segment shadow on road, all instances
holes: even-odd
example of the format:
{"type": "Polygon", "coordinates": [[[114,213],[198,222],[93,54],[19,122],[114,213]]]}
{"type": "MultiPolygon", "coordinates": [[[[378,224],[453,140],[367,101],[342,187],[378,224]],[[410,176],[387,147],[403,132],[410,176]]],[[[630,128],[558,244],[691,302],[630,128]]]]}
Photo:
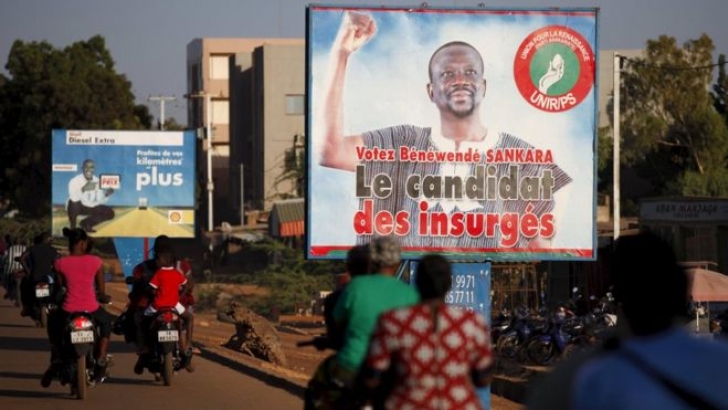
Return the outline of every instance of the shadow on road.
{"type": "Polygon", "coordinates": [[[18,337],[9,336],[0,338],[0,349],[5,350],[39,351],[46,351],[50,353],[50,342],[45,339],[34,337],[18,337]]]}
{"type": "Polygon", "coordinates": [[[105,384],[132,385],[137,385],[135,386],[144,385],[154,386],[155,384],[153,380],[134,379],[126,378],[118,378],[113,375],[113,369],[111,369],[111,375],[102,383],[105,384]]]}
{"type": "Polygon", "coordinates": [[[9,328],[35,328],[38,327],[31,323],[25,324],[12,324],[2,323],[4,324],[0,324],[0,327],[9,328]]]}
{"type": "Polygon", "coordinates": [[[0,389],[0,397],[4,397],[27,398],[31,399],[46,398],[51,398],[55,397],[60,398],[72,398],[68,393],[50,392],[44,392],[36,390],[29,391],[23,390],[18,390],[0,389]]]}
{"type": "Polygon", "coordinates": [[[12,372],[6,371],[1,371],[0,374],[0,378],[17,379],[35,379],[40,380],[40,379],[42,375],[40,374],[28,373],[12,372]]]}

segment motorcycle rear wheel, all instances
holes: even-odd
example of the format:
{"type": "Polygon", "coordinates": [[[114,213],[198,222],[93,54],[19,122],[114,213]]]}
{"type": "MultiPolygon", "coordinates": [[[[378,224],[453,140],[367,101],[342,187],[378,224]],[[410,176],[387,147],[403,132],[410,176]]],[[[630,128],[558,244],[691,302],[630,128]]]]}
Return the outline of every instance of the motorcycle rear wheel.
{"type": "Polygon", "coordinates": [[[72,383],[72,389],[75,387],[76,398],[80,400],[85,400],[87,393],[87,387],[86,360],[86,356],[82,356],[77,358],[76,374],[76,378],[75,383],[72,383]]]}
{"type": "Polygon", "coordinates": [[[39,327],[44,328],[46,328],[47,324],[47,319],[48,315],[47,308],[44,306],[40,306],[39,319],[39,324],[38,322],[39,327]]]}
{"type": "Polygon", "coordinates": [[[163,358],[163,369],[162,378],[165,386],[171,386],[174,369],[173,368],[174,363],[173,362],[173,356],[172,352],[166,352],[163,358]]]}

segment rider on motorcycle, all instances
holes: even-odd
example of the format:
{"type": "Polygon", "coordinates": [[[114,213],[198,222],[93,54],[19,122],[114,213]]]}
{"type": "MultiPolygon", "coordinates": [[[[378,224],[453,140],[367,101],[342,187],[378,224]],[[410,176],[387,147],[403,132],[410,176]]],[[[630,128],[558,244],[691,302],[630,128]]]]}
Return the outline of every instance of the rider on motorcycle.
{"type": "MultiPolygon", "coordinates": [[[[142,355],[146,352],[144,328],[142,324],[145,309],[149,306],[152,296],[150,292],[149,282],[159,266],[157,259],[162,250],[173,249],[170,238],[165,235],[160,235],[155,239],[152,251],[153,257],[140,263],[133,268],[132,275],[132,289],[129,295],[129,304],[126,312],[133,321],[135,343],[137,347],[137,352],[139,356],[138,367],[142,365],[142,355]]],[[[180,302],[185,308],[189,319],[186,325],[186,345],[191,346],[193,323],[192,317],[195,300],[192,294],[193,281],[191,267],[188,261],[178,259],[175,266],[178,271],[182,272],[187,279],[187,284],[182,291],[180,302]]]]}
{"type": "Polygon", "coordinates": [[[98,381],[104,377],[107,364],[107,349],[112,328],[114,316],[101,307],[97,297],[105,302],[110,299],[105,293],[105,282],[102,261],[98,256],[90,254],[91,241],[84,230],[79,228],[73,229],[63,228],[63,235],[68,238],[69,255],[60,258],[55,261],[54,266],[56,273],[56,286],[65,287],[65,297],[60,309],[56,310],[49,318],[48,329],[48,335],[52,345],[51,364],[41,380],[41,384],[44,388],[49,386],[59,359],[64,327],[67,318],[71,313],[85,311],[90,313],[95,323],[100,329],[100,338],[97,345],[96,358],[97,367],[94,373],[98,381]]]}
{"type": "MultiPolygon", "coordinates": [[[[160,267],[155,273],[149,281],[149,285],[153,290],[153,296],[152,301],[147,307],[144,312],[145,318],[150,318],[159,310],[165,308],[173,308],[179,315],[188,328],[191,324],[193,320],[191,314],[180,302],[180,291],[187,283],[187,278],[175,267],[176,259],[170,247],[166,249],[158,249],[157,262],[160,267]]],[[[182,366],[191,373],[194,369],[191,363],[192,355],[192,351],[188,346],[188,342],[184,336],[179,339],[179,347],[182,353],[182,366]]]]}
{"type": "Polygon", "coordinates": [[[34,320],[38,321],[37,312],[33,312],[36,300],[35,293],[35,285],[42,282],[49,282],[49,277],[53,274],[52,267],[54,262],[59,256],[57,251],[51,244],[53,239],[50,232],[45,231],[36,236],[34,243],[21,257],[20,261],[23,267],[29,274],[24,276],[21,283],[21,300],[23,305],[22,316],[31,316],[34,320]]]}

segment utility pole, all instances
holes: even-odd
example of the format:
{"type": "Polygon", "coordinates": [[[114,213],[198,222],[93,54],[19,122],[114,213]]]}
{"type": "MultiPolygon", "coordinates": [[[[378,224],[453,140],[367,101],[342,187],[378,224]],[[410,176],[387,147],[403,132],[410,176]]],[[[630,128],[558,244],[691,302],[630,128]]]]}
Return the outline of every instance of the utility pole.
{"type": "Polygon", "coordinates": [[[160,106],[160,130],[164,130],[165,118],[165,101],[175,101],[177,97],[173,96],[164,96],[160,95],[158,96],[149,96],[147,101],[154,101],[159,102],[160,106]]]}
{"type": "MultiPolygon", "coordinates": [[[[205,98],[205,128],[207,169],[207,180],[208,202],[208,229],[210,232],[214,231],[213,212],[213,198],[214,184],[212,176],[212,146],[211,105],[211,95],[203,90],[195,94],[185,94],[186,98],[205,98]]],[[[212,243],[210,245],[212,248],[212,243]]]]}
{"type": "Polygon", "coordinates": [[[613,82],[613,152],[613,238],[615,242],[619,238],[621,229],[620,216],[620,140],[620,98],[621,76],[621,55],[614,53],[613,82]]]}

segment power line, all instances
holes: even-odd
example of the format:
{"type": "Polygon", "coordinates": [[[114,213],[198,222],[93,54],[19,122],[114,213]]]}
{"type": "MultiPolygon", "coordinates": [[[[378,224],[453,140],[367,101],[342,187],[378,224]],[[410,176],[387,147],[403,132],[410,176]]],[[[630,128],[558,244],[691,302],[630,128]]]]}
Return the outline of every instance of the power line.
{"type": "Polygon", "coordinates": [[[668,71],[694,71],[710,69],[723,65],[727,65],[728,61],[713,63],[709,65],[699,66],[678,67],[676,66],[662,65],[646,63],[643,59],[636,59],[623,56],[621,58],[627,61],[632,64],[668,71]]]}

